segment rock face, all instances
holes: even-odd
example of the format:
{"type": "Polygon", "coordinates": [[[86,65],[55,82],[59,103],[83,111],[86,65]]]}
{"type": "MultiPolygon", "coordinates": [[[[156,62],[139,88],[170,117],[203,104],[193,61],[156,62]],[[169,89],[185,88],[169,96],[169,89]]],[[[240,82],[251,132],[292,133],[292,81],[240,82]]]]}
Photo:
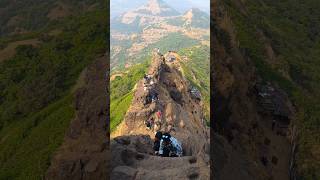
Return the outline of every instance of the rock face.
{"type": "Polygon", "coordinates": [[[265,88],[258,88],[260,81],[253,62],[239,49],[234,27],[232,24],[232,20],[224,8],[223,2],[214,0],[212,3],[213,25],[213,53],[212,60],[213,64],[211,77],[213,80],[213,90],[211,95],[214,103],[213,109],[214,131],[211,135],[213,142],[211,152],[214,179],[252,179],[256,180],[275,179],[284,180],[289,178],[290,146],[290,128],[278,129],[279,115],[294,118],[289,100],[283,92],[275,86],[271,84],[267,85],[269,90],[262,90],[265,88]],[[274,121],[276,125],[272,125],[274,121]]]}
{"type": "Polygon", "coordinates": [[[77,180],[84,179],[105,179],[109,176],[108,171],[108,147],[109,140],[107,132],[109,132],[109,126],[106,121],[108,113],[106,87],[105,73],[107,68],[107,64],[106,55],[96,60],[92,65],[88,67],[85,77],[85,86],[77,90],[75,97],[76,118],[72,121],[69,129],[65,136],[64,142],[55,155],[47,172],[46,179],[55,179],[68,180],[72,179],[77,180]]]}
{"type": "Polygon", "coordinates": [[[210,173],[210,167],[209,163],[210,157],[209,153],[210,149],[209,140],[209,129],[202,121],[202,102],[192,98],[188,90],[189,84],[184,78],[179,70],[179,63],[164,63],[164,57],[160,54],[154,54],[152,64],[148,72],[154,77],[155,83],[152,89],[158,93],[158,100],[145,105],[143,101],[148,95],[148,91],[144,89],[143,80],[139,81],[137,87],[133,101],[123,121],[111,135],[111,152],[112,156],[111,163],[111,179],[120,179],[124,177],[131,179],[209,179],[210,173]],[[178,139],[182,144],[184,155],[183,157],[171,158],[160,157],[153,154],[153,140],[155,132],[155,127],[164,132],[170,131],[170,134],[178,139]],[[144,122],[151,117],[155,117],[157,124],[153,129],[147,130],[144,122]],[[161,111],[161,118],[157,117],[157,111],[161,111]]]}

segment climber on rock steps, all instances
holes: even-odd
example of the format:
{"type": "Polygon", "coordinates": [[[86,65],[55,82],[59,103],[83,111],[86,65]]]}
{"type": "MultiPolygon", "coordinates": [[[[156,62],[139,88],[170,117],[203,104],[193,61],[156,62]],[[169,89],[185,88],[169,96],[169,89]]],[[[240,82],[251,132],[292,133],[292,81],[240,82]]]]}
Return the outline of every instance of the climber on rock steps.
{"type": "Polygon", "coordinates": [[[145,121],[145,123],[147,130],[151,130],[153,128],[154,122],[154,118],[152,117],[150,118],[149,119],[145,121]]]}
{"type": "Polygon", "coordinates": [[[155,152],[156,155],[160,155],[162,157],[181,157],[183,153],[182,147],[180,142],[175,138],[168,133],[165,133],[157,132],[155,136],[154,148],[155,152]]]}
{"type": "Polygon", "coordinates": [[[158,131],[157,133],[156,131],[155,137],[154,144],[153,148],[155,152],[155,155],[159,155],[160,142],[162,137],[162,132],[158,131]]]}

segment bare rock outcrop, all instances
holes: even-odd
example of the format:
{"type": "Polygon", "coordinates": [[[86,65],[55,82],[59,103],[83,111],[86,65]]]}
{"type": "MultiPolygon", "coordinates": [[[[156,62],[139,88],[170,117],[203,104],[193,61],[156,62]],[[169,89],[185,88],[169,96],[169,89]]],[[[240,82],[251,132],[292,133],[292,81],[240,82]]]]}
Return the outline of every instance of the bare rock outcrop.
{"type": "Polygon", "coordinates": [[[109,140],[107,132],[109,132],[109,126],[106,121],[108,114],[106,87],[106,79],[105,74],[108,62],[105,55],[104,57],[98,58],[93,64],[89,66],[85,74],[85,85],[76,91],[75,98],[76,117],[72,121],[68,131],[66,133],[63,144],[61,146],[57,151],[52,159],[51,164],[47,172],[45,179],[73,180],[100,179],[108,179],[109,175],[108,170],[109,140]]]}
{"type": "MultiPolygon", "coordinates": [[[[290,143],[289,137],[290,131],[290,122],[289,118],[294,118],[290,102],[286,95],[274,84],[269,83],[266,90],[259,84],[261,79],[252,60],[247,55],[244,49],[239,48],[236,31],[232,18],[228,13],[222,1],[212,0],[213,28],[212,42],[213,44],[212,68],[213,72],[211,76],[214,88],[211,92],[211,96],[214,103],[213,107],[214,130],[210,136],[214,138],[211,151],[214,179],[249,179],[256,180],[277,179],[282,180],[289,179],[290,143]],[[282,126],[284,120],[287,126],[282,126]]],[[[243,4],[240,0],[234,2],[245,14],[245,8],[241,8],[243,4]]]]}

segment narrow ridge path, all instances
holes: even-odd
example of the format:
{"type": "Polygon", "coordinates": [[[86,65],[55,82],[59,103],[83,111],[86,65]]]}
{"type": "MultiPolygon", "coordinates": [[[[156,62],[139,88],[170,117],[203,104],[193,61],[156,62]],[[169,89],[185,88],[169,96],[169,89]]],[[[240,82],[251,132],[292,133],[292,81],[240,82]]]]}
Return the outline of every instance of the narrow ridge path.
{"type": "Polygon", "coordinates": [[[177,60],[172,62],[166,62],[164,56],[159,53],[153,53],[152,63],[147,73],[153,77],[154,84],[151,91],[155,91],[158,96],[158,100],[146,103],[150,91],[146,90],[143,79],[138,82],[134,97],[130,107],[124,119],[117,128],[111,135],[112,168],[111,179],[210,179],[210,167],[209,163],[210,157],[210,142],[209,129],[203,120],[202,105],[201,100],[194,99],[190,93],[190,85],[179,70],[179,63],[177,60]],[[168,158],[155,156],[152,148],[154,135],[157,130],[168,132],[182,143],[184,153],[184,157],[168,158]],[[153,126],[151,130],[146,129],[144,122],[151,117],[156,117],[158,111],[162,111],[162,116],[157,120],[159,123],[153,126]]]}

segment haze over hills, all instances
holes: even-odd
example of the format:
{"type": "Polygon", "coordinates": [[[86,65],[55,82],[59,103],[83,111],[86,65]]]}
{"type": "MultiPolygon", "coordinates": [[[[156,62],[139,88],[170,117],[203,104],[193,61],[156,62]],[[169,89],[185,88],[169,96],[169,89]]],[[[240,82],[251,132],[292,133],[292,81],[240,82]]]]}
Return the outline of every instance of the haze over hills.
{"type": "Polygon", "coordinates": [[[182,14],[173,8],[168,4],[161,0],[149,0],[146,4],[125,13],[112,19],[111,22],[111,68],[114,69],[121,67],[128,66],[144,60],[148,56],[151,49],[156,47],[161,49],[161,51],[173,50],[177,50],[195,45],[205,45],[209,46],[209,39],[210,35],[209,24],[209,15],[196,8],[189,9],[189,10],[182,14]]]}
{"type": "MultiPolygon", "coordinates": [[[[175,9],[180,13],[183,13],[192,8],[197,8],[201,9],[207,13],[209,14],[210,9],[210,5],[209,1],[205,0],[195,0],[197,1],[191,0],[162,0],[165,2],[175,9]]],[[[128,11],[139,7],[146,3],[149,0],[141,0],[137,1],[127,0],[113,0],[110,2],[111,10],[111,18],[113,18],[122,14],[128,11]]]]}

